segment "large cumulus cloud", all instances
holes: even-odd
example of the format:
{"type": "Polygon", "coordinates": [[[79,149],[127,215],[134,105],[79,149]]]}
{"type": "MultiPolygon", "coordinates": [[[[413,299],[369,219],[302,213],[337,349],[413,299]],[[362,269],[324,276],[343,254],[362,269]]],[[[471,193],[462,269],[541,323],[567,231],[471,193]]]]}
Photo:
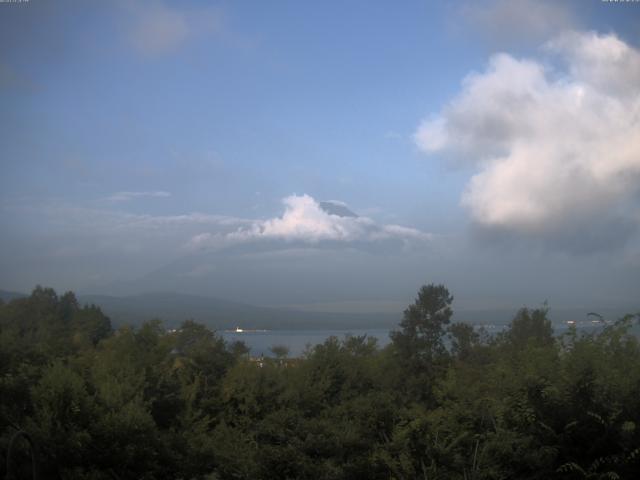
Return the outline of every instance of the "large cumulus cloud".
{"type": "Polygon", "coordinates": [[[468,162],[475,171],[462,195],[461,203],[468,209],[475,224],[485,233],[530,238],[562,249],[583,251],[609,248],[623,243],[637,227],[638,195],[640,191],[640,52],[614,35],[600,35],[596,33],[567,32],[544,45],[544,59],[519,59],[504,53],[494,55],[483,72],[470,74],[463,82],[461,92],[436,115],[425,120],[415,134],[416,143],[425,153],[443,152],[451,157],[468,162]]]}
{"type": "Polygon", "coordinates": [[[306,195],[292,195],[283,199],[284,213],[280,216],[264,220],[256,220],[249,224],[227,233],[205,232],[193,237],[188,244],[193,248],[217,248],[242,243],[266,240],[314,244],[325,241],[340,242],[373,242],[383,240],[422,241],[431,239],[432,235],[412,228],[395,225],[379,225],[370,218],[354,215],[342,215],[334,214],[311,196],[306,195]]]}

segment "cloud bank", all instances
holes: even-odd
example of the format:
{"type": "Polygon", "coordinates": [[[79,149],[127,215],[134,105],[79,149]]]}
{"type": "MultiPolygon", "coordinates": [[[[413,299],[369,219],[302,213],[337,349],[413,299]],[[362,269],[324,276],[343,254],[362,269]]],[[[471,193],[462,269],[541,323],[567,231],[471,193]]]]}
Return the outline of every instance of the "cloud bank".
{"type": "Polygon", "coordinates": [[[277,240],[291,242],[301,242],[313,244],[325,241],[342,242],[371,242],[383,240],[425,241],[432,239],[432,235],[415,229],[396,225],[379,225],[370,218],[352,215],[330,213],[347,207],[343,204],[338,202],[317,202],[311,195],[291,195],[283,199],[285,210],[281,216],[263,220],[256,220],[229,233],[200,233],[189,240],[189,246],[196,249],[209,248],[218,248],[239,243],[266,240],[277,240]],[[333,210],[327,204],[334,205],[333,210]]]}
{"type": "Polygon", "coordinates": [[[567,32],[544,45],[544,50],[556,64],[556,69],[539,60],[521,59],[502,53],[493,56],[484,72],[469,74],[462,84],[462,90],[440,113],[425,120],[414,135],[418,148],[427,153],[443,152],[453,158],[468,162],[476,171],[466,186],[461,202],[469,211],[474,222],[484,233],[531,238],[564,250],[592,251],[621,245],[637,227],[638,197],[640,193],[640,52],[614,35],[600,35],[596,33],[567,32]]]}

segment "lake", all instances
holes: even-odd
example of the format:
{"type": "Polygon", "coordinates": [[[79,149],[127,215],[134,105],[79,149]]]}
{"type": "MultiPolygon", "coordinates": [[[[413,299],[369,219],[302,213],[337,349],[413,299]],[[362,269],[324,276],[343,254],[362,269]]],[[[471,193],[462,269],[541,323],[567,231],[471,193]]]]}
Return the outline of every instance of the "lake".
{"type": "MultiPolygon", "coordinates": [[[[217,332],[228,342],[242,341],[249,347],[251,356],[273,356],[270,350],[274,345],[289,347],[289,356],[294,357],[302,355],[307,346],[313,346],[322,343],[332,336],[342,339],[347,335],[358,336],[366,335],[377,339],[378,347],[385,347],[390,341],[389,334],[391,329],[379,328],[381,329],[340,329],[306,330],[297,329],[287,330],[266,330],[238,332],[232,331],[221,331],[217,332]]],[[[496,334],[505,328],[507,324],[487,324],[482,325],[489,334],[496,334]]],[[[581,322],[577,326],[579,331],[593,331],[604,326],[601,324],[595,325],[589,322],[581,322]]],[[[566,323],[556,323],[554,327],[555,334],[559,335],[565,332],[568,328],[566,323]]]]}
{"type": "Polygon", "coordinates": [[[358,336],[366,335],[377,339],[379,347],[389,344],[389,329],[338,329],[330,330],[284,330],[250,331],[239,333],[232,331],[222,331],[218,332],[226,340],[230,342],[237,341],[242,341],[249,347],[251,356],[273,356],[269,349],[273,346],[280,345],[288,347],[290,351],[289,355],[293,357],[301,355],[307,346],[320,344],[332,336],[342,339],[347,335],[358,336]]]}

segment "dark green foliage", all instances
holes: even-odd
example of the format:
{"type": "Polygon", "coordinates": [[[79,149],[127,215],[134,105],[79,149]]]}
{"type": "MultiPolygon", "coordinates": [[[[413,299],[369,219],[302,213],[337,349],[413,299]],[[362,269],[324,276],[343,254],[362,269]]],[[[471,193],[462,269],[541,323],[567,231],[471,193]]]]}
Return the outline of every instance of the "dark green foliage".
{"type": "Polygon", "coordinates": [[[434,358],[445,353],[445,348],[443,342],[443,336],[445,332],[445,326],[449,324],[452,314],[451,305],[454,299],[443,285],[432,285],[422,286],[414,303],[404,311],[404,317],[400,324],[402,330],[398,332],[392,332],[391,338],[402,356],[407,357],[415,361],[417,365],[428,366],[434,358]]]}
{"type": "MultiPolygon", "coordinates": [[[[491,338],[466,324],[450,324],[452,297],[443,285],[422,286],[415,303],[406,310],[399,331],[392,333],[392,344],[381,350],[370,337],[332,338],[308,350],[303,358],[291,358],[285,348],[273,346],[274,358],[251,359],[243,343],[226,344],[217,334],[190,320],[175,331],[166,331],[158,320],[113,331],[108,320],[97,307],[79,305],[72,292],[58,297],[53,290],[37,287],[30,296],[0,304],[0,474],[3,478],[8,440],[21,428],[37,445],[41,478],[60,479],[498,479],[640,479],[640,344],[633,332],[638,316],[630,316],[587,335],[573,329],[559,338],[554,337],[547,309],[520,310],[504,333],[491,338]]],[[[18,442],[13,457],[14,471],[26,479],[30,473],[28,445],[18,442]]]]}
{"type": "Polygon", "coordinates": [[[526,308],[521,309],[513,320],[506,334],[509,342],[516,348],[522,348],[529,344],[542,345],[552,345],[554,342],[553,331],[551,321],[547,318],[548,310],[546,307],[541,309],[536,309],[532,311],[526,308]]]}
{"type": "Polygon", "coordinates": [[[479,345],[480,341],[480,335],[474,330],[473,326],[465,323],[453,323],[449,329],[449,333],[451,340],[451,352],[453,355],[461,360],[467,360],[472,355],[479,345]]]}
{"type": "Polygon", "coordinates": [[[446,329],[452,315],[451,305],[453,301],[453,297],[443,285],[431,285],[422,286],[415,301],[404,312],[404,317],[400,324],[402,330],[391,332],[392,346],[396,356],[396,360],[404,375],[408,375],[408,381],[398,387],[405,388],[409,397],[428,402],[433,402],[433,389],[435,380],[442,372],[448,361],[448,355],[444,343],[446,329]]]}

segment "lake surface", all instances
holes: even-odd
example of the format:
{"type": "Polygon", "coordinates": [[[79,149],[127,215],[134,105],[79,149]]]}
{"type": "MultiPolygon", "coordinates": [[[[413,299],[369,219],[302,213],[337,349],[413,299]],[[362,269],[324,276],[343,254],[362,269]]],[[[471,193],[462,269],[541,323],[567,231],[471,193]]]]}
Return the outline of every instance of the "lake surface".
{"type": "Polygon", "coordinates": [[[366,335],[377,339],[378,346],[383,347],[389,343],[389,329],[353,329],[337,330],[274,330],[236,333],[232,331],[222,331],[218,332],[226,340],[230,342],[237,341],[242,341],[249,347],[251,356],[272,356],[270,348],[277,345],[289,347],[289,356],[300,356],[308,345],[313,346],[325,342],[329,337],[334,336],[343,340],[347,335],[358,336],[366,335]]]}
{"type": "MultiPolygon", "coordinates": [[[[284,346],[289,348],[289,356],[294,357],[302,355],[307,347],[323,343],[330,337],[334,336],[341,340],[348,335],[357,336],[365,335],[376,339],[379,347],[383,347],[390,343],[389,333],[391,329],[336,329],[314,330],[275,330],[247,331],[240,333],[233,331],[221,331],[217,332],[228,342],[242,341],[249,347],[251,356],[274,356],[269,349],[274,346],[284,346]]],[[[577,325],[578,331],[586,332],[604,328],[602,324],[594,325],[587,321],[577,325]]],[[[488,324],[482,325],[489,334],[495,334],[503,330],[508,325],[504,324],[488,324]]],[[[560,335],[566,331],[568,327],[566,323],[554,324],[554,335],[560,335]]]]}

